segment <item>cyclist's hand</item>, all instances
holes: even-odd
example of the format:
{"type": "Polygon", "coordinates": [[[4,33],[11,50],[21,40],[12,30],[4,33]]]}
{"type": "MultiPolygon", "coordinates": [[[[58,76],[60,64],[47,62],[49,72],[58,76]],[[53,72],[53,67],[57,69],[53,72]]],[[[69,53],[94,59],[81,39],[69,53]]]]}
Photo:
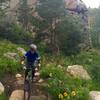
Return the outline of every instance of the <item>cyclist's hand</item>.
{"type": "Polygon", "coordinates": [[[23,69],[26,70],[27,69],[24,65],[23,69]]]}

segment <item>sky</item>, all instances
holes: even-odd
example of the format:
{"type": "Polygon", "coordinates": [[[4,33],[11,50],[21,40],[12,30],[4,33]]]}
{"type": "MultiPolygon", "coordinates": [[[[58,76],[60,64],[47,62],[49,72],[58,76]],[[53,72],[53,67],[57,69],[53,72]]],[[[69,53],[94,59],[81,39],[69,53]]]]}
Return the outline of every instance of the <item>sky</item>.
{"type": "Polygon", "coordinates": [[[83,0],[83,2],[88,6],[86,7],[97,8],[100,6],[100,0],[83,0]]]}

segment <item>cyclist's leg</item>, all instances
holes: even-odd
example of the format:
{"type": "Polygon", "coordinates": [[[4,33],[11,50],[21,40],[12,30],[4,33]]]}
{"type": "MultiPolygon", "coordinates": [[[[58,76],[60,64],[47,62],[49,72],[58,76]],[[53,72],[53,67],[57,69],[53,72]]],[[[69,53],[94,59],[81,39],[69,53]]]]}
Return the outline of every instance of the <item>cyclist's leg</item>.
{"type": "Polygon", "coordinates": [[[26,69],[25,72],[25,81],[27,77],[29,72],[29,69],[26,69]]]}
{"type": "Polygon", "coordinates": [[[35,68],[32,68],[32,82],[33,80],[33,79],[35,75],[35,68]]]}

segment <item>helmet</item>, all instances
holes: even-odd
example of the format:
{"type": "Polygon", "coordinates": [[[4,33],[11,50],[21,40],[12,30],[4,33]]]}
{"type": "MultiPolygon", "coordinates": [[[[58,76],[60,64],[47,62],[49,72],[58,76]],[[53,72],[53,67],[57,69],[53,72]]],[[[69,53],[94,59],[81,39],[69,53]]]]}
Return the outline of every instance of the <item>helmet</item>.
{"type": "Polygon", "coordinates": [[[31,44],[30,47],[32,49],[37,50],[37,46],[35,44],[31,44]]]}

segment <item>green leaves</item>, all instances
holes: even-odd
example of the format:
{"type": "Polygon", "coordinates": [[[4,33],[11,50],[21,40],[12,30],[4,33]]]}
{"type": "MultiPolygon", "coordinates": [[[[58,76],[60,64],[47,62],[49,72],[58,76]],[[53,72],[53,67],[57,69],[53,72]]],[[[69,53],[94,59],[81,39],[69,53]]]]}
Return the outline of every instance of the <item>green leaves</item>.
{"type": "Polygon", "coordinates": [[[37,11],[38,13],[44,20],[51,21],[54,19],[52,18],[58,18],[63,15],[64,15],[65,11],[64,4],[63,0],[39,0],[39,5],[37,7],[37,11]]]}

